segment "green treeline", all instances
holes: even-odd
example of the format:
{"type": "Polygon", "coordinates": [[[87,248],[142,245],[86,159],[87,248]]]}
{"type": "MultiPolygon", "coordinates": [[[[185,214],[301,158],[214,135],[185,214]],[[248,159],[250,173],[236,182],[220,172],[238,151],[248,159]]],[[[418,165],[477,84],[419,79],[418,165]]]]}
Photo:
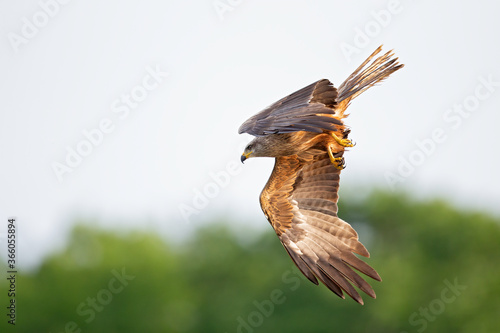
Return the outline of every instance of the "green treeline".
{"type": "MultiPolygon", "coordinates": [[[[174,246],[152,233],[132,231],[126,233],[97,230],[81,224],[74,229],[65,250],[46,259],[36,272],[17,275],[17,317],[15,329],[7,323],[7,280],[3,278],[0,284],[2,316],[1,331],[34,332],[323,332],[498,332],[500,309],[500,219],[481,213],[460,211],[441,201],[418,202],[403,195],[376,192],[361,201],[344,200],[340,205],[340,217],[354,225],[372,256],[365,260],[379,272],[384,282],[368,281],[377,292],[377,300],[362,295],[366,305],[362,306],[349,299],[342,300],[322,286],[316,286],[306,280],[294,266],[271,229],[257,235],[243,229],[237,236],[223,223],[209,224],[180,246],[174,246]]],[[[263,218],[253,223],[267,223],[263,218]]]]}

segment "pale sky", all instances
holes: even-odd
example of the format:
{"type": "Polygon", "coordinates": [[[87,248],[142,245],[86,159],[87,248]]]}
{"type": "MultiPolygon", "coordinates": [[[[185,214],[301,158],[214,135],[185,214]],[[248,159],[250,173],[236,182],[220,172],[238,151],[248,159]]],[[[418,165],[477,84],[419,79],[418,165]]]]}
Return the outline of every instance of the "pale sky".
{"type": "Polygon", "coordinates": [[[0,144],[1,157],[0,210],[2,239],[4,243],[7,217],[17,217],[20,266],[34,267],[44,255],[63,247],[68,232],[77,220],[110,228],[136,229],[155,232],[172,239],[187,235],[200,226],[218,218],[227,218],[237,226],[259,229],[269,228],[258,204],[258,196],[271,171],[273,159],[252,159],[243,165],[239,161],[243,147],[252,137],[236,134],[240,123],[275,101],[319,79],[328,77],[337,87],[375,48],[384,43],[384,50],[393,49],[405,67],[379,86],[372,88],[351,103],[347,124],[352,127],[351,138],[358,144],[345,154],[348,169],[342,172],[341,193],[363,196],[368,188],[413,192],[420,198],[444,198],[462,209],[478,209],[500,215],[498,136],[500,93],[499,3],[490,1],[268,1],[256,0],[152,1],[40,1],[0,1],[0,89],[1,93],[0,144]]]}

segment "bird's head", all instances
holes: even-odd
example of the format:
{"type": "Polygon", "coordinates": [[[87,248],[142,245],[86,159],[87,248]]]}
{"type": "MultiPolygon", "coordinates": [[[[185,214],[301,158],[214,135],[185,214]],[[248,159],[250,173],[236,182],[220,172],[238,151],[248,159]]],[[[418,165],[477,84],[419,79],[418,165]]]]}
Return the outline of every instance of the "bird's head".
{"type": "Polygon", "coordinates": [[[289,142],[290,134],[272,134],[268,135],[255,137],[252,141],[250,141],[247,145],[241,157],[242,162],[251,157],[276,157],[283,156],[292,155],[297,153],[295,146],[289,142]]]}
{"type": "Polygon", "coordinates": [[[266,157],[272,156],[270,151],[268,150],[269,146],[265,143],[267,143],[267,137],[255,137],[251,142],[247,144],[241,157],[241,158],[242,163],[247,159],[251,157],[266,157]]]}

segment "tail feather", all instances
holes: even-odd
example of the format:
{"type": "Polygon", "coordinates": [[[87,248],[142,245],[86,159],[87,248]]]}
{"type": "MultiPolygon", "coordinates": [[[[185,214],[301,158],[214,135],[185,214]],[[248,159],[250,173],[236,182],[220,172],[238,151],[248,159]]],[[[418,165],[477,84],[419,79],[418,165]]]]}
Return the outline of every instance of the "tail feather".
{"type": "Polygon", "coordinates": [[[339,86],[338,91],[337,105],[342,114],[348,106],[351,100],[353,99],[369,88],[382,81],[389,76],[389,75],[405,66],[397,62],[398,58],[390,59],[394,55],[392,50],[377,58],[370,64],[369,63],[381,50],[383,46],[379,46],[347,79],[339,86]]]}

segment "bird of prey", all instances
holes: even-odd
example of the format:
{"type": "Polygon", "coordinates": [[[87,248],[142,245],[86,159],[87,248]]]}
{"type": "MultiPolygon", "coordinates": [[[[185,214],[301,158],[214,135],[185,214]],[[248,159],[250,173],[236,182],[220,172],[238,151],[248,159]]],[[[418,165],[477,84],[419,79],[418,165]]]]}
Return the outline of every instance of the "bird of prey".
{"type": "Polygon", "coordinates": [[[298,268],[312,282],[318,285],[318,279],[339,297],[344,298],[343,290],[358,303],[363,304],[362,298],[356,290],[354,285],[373,298],[377,297],[372,288],[354,269],[376,280],[381,281],[380,274],[354,254],[369,257],[369,253],[350,224],[339,218],[337,205],[340,172],[345,167],[343,155],[346,147],[353,147],[353,142],[348,139],[349,129],[344,125],[345,111],[352,100],[366,90],[402,67],[390,51],[372,60],[381,50],[381,45],[336,89],[327,78],[317,81],[276,102],[243,123],[239,129],[239,133],[248,133],[256,137],[246,147],[241,157],[242,162],[251,157],[275,157],[274,169],[260,196],[260,203],[265,216],[271,224],[285,249],[298,268]]]}

